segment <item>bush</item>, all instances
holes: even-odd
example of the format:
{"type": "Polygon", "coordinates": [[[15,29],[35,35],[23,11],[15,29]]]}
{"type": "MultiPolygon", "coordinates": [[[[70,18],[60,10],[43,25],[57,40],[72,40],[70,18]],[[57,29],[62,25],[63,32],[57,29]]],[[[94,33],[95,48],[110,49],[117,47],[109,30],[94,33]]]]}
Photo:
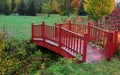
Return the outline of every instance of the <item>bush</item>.
{"type": "Polygon", "coordinates": [[[35,4],[35,1],[34,0],[30,0],[30,2],[28,4],[27,8],[26,15],[31,16],[36,16],[37,14],[37,8],[35,4]]]}
{"type": "Polygon", "coordinates": [[[19,15],[25,15],[26,13],[26,6],[24,0],[21,0],[20,4],[19,5],[17,10],[19,15]]]}

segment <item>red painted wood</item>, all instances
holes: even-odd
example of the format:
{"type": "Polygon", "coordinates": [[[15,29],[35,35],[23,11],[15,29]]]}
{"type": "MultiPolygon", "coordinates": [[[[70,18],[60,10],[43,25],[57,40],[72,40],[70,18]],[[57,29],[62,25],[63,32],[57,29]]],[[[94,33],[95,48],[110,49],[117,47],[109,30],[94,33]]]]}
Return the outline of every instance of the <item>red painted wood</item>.
{"type": "Polygon", "coordinates": [[[58,46],[60,50],[61,48],[61,24],[59,24],[59,39],[58,46]]]}
{"type": "MultiPolygon", "coordinates": [[[[90,37],[90,28],[91,22],[88,22],[88,30],[87,34],[88,32],[88,37],[90,37]]],[[[90,38],[89,39],[90,41],[90,38]]]]}
{"type": "MultiPolygon", "coordinates": [[[[84,25],[80,24],[82,25],[72,24],[73,23],[69,22],[69,27],[68,29],[64,28],[63,24],[56,24],[55,22],[55,26],[51,26],[45,25],[45,24],[43,21],[41,25],[34,25],[32,24],[31,38],[35,44],[40,45],[38,46],[43,46],[61,55],[65,57],[71,58],[75,57],[74,54],[78,54],[79,52],[82,56],[82,57],[81,61],[85,62],[89,57],[89,54],[85,54],[88,52],[85,52],[90,50],[86,48],[89,46],[87,45],[89,40],[90,41],[94,41],[95,44],[99,42],[101,42],[101,47],[104,48],[106,47],[106,58],[110,60],[112,56],[112,55],[115,51],[117,40],[117,36],[118,32],[116,32],[114,33],[114,37],[113,36],[113,32],[110,33],[110,32],[95,26],[92,26],[90,22],[88,22],[88,25],[84,25]],[[78,27],[81,31],[82,29],[82,34],[79,35],[76,30],[78,27]],[[52,44],[48,42],[52,42],[54,44],[52,44]],[[73,54],[68,53],[70,52],[73,53],[73,54]],[[67,51],[64,50],[67,49],[67,51]],[[86,33],[88,34],[83,34],[86,33]],[[113,37],[113,40],[110,39],[112,39],[113,37]],[[102,39],[103,37],[103,41],[102,39]],[[41,39],[43,40],[40,40],[41,39]]],[[[89,51],[92,52],[92,49],[89,51]]]]}
{"type": "Polygon", "coordinates": [[[88,39],[88,34],[84,34],[84,40],[85,38],[83,48],[83,54],[82,61],[85,62],[86,62],[86,51],[88,43],[89,37],[88,39]]]}
{"type": "Polygon", "coordinates": [[[31,35],[32,37],[31,38],[33,42],[34,34],[33,35],[34,31],[34,24],[33,23],[31,24],[32,26],[31,30],[32,29],[31,35]]]}
{"type": "Polygon", "coordinates": [[[71,20],[68,21],[69,29],[70,31],[71,29],[71,20]]]}
{"type": "Polygon", "coordinates": [[[114,44],[112,45],[114,45],[113,48],[113,54],[115,54],[117,45],[118,36],[118,32],[117,29],[114,33],[114,38],[113,36],[114,41],[113,39],[114,44]]]}
{"type": "Polygon", "coordinates": [[[107,60],[111,60],[112,56],[113,44],[113,33],[108,33],[107,36],[107,40],[106,44],[107,42],[106,47],[106,54],[107,60]]]}
{"type": "Polygon", "coordinates": [[[45,37],[44,32],[45,34],[44,30],[45,32],[45,24],[43,20],[42,25],[42,30],[41,28],[42,32],[42,33],[43,45],[45,42],[45,37]]]}

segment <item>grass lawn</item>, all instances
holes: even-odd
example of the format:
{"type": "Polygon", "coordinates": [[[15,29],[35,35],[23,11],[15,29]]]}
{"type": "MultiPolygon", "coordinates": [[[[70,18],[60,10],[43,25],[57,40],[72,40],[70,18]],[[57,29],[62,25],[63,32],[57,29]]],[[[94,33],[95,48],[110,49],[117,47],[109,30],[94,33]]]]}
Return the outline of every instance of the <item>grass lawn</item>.
{"type": "Polygon", "coordinates": [[[3,26],[4,25],[5,25],[7,29],[7,33],[9,36],[13,36],[16,37],[17,36],[18,37],[29,38],[31,33],[31,23],[39,24],[43,21],[46,21],[44,22],[48,25],[54,25],[55,22],[59,23],[60,21],[61,23],[61,18],[64,18],[66,16],[63,16],[52,14],[51,17],[47,17],[47,16],[48,15],[44,14],[41,16],[22,16],[12,15],[8,16],[0,15],[0,32],[2,30],[3,26]]]}
{"type": "MultiPolygon", "coordinates": [[[[120,70],[120,66],[119,63],[120,65],[120,60],[116,58],[114,58],[110,61],[106,61],[106,60],[100,62],[86,63],[79,64],[71,62],[70,60],[61,60],[55,63],[48,68],[44,70],[45,75],[120,75],[120,71],[118,70],[120,70]]],[[[37,73],[33,75],[39,75],[41,74],[41,70],[40,70],[36,72],[37,73]]]]}

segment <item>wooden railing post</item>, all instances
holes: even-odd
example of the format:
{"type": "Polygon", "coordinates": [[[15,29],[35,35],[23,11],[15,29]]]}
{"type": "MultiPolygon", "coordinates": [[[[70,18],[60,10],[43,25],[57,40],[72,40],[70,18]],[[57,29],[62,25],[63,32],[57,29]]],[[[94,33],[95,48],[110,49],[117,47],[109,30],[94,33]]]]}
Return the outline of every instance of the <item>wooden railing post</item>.
{"type": "Polygon", "coordinates": [[[43,20],[42,23],[42,27],[41,31],[42,29],[42,34],[43,44],[44,46],[45,40],[45,34],[44,36],[45,32],[45,24],[43,20]]]}
{"type": "Polygon", "coordinates": [[[68,23],[68,28],[71,32],[71,27],[72,23],[71,25],[71,20],[69,20],[68,23]]]}
{"type": "Polygon", "coordinates": [[[34,38],[34,23],[32,23],[31,26],[31,37],[32,41],[31,39],[32,42],[34,38]]]}
{"type": "Polygon", "coordinates": [[[107,60],[111,60],[112,56],[113,52],[112,54],[113,50],[113,33],[110,32],[108,33],[107,34],[106,47],[106,58],[107,60]]]}
{"type": "Polygon", "coordinates": [[[54,24],[55,30],[55,40],[57,37],[58,32],[57,29],[57,23],[54,24]]]}
{"type": "Polygon", "coordinates": [[[88,38],[90,41],[90,28],[91,22],[88,22],[88,38]]]}
{"type": "Polygon", "coordinates": [[[113,43],[113,54],[115,54],[117,45],[118,36],[118,32],[117,29],[114,33],[114,37],[112,38],[114,38],[113,43]]]}
{"type": "Polygon", "coordinates": [[[61,48],[61,24],[59,24],[59,41],[58,46],[60,50],[61,48]]]}
{"type": "Polygon", "coordinates": [[[82,58],[82,62],[86,62],[86,56],[87,50],[87,46],[89,38],[88,39],[88,34],[84,34],[84,38],[83,47],[83,53],[82,58]]]}

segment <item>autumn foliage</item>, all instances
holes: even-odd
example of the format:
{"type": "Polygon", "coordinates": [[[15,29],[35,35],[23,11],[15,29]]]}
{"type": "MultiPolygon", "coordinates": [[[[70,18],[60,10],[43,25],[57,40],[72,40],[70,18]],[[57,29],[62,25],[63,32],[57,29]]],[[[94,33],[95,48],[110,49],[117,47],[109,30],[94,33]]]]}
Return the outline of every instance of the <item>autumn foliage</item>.
{"type": "Polygon", "coordinates": [[[92,19],[93,20],[97,20],[101,19],[106,15],[110,14],[112,11],[115,5],[115,0],[85,0],[84,7],[85,11],[88,13],[88,17],[92,19]]]}

